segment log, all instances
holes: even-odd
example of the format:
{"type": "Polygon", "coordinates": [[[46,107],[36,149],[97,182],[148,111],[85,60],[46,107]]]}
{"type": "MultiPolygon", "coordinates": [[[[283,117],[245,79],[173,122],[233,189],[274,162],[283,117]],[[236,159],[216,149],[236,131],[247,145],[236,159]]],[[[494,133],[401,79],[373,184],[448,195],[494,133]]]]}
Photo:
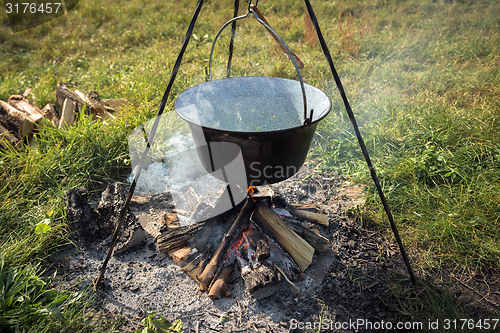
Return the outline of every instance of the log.
{"type": "Polygon", "coordinates": [[[245,283],[245,291],[256,299],[259,300],[278,293],[281,286],[282,276],[273,264],[264,261],[261,265],[252,269],[247,266],[242,269],[242,278],[245,283]]]}
{"type": "Polygon", "coordinates": [[[329,243],[328,239],[308,229],[305,228],[303,229],[304,237],[308,242],[317,252],[321,254],[325,252],[328,248],[329,243]]]}
{"type": "Polygon", "coordinates": [[[190,247],[182,247],[180,248],[179,248],[168,251],[168,255],[172,258],[175,263],[179,265],[183,264],[188,258],[192,250],[190,247]]]}
{"type": "Polygon", "coordinates": [[[216,272],[220,266],[230,246],[234,241],[243,226],[249,218],[254,210],[256,205],[254,201],[247,198],[245,203],[231,227],[224,237],[222,241],[207,265],[198,278],[200,285],[200,290],[207,290],[216,272]]]}
{"type": "Polygon", "coordinates": [[[62,107],[65,100],[68,99],[76,103],[76,107],[75,112],[77,113],[82,109],[85,102],[75,93],[67,88],[62,82],[57,83],[56,92],[56,97],[57,101],[61,107],[62,107]]]}
{"type": "Polygon", "coordinates": [[[35,127],[35,119],[32,119],[30,115],[24,112],[17,109],[11,105],[5,102],[0,100],[0,109],[3,109],[2,114],[8,115],[9,121],[12,125],[12,127],[16,127],[16,129],[10,128],[6,123],[2,121],[2,125],[11,131],[11,133],[15,135],[19,135],[20,139],[28,135],[32,134],[35,127]],[[16,120],[12,119],[15,118],[16,120]]]}
{"type": "Polygon", "coordinates": [[[187,226],[184,226],[168,230],[159,235],[157,239],[158,249],[160,253],[165,253],[173,249],[181,247],[186,245],[189,239],[201,229],[204,223],[198,223],[187,226]]]}
{"type": "Polygon", "coordinates": [[[190,241],[190,245],[191,245],[211,257],[221,243],[224,237],[231,227],[243,205],[243,202],[238,205],[229,211],[227,211],[217,216],[209,218],[205,223],[202,229],[190,241]]]}
{"type": "Polygon", "coordinates": [[[103,103],[100,102],[100,99],[98,93],[94,91],[89,92],[89,96],[87,96],[78,90],[75,90],[74,93],[80,97],[80,99],[84,101],[86,105],[86,112],[87,114],[91,114],[91,113],[95,114],[101,118],[105,118],[107,116],[105,107],[104,107],[103,103]]]}
{"type": "Polygon", "coordinates": [[[301,219],[302,219],[320,224],[324,226],[329,226],[329,219],[327,215],[323,214],[315,213],[307,211],[295,209],[288,210],[292,215],[301,219]]]}
{"type": "Polygon", "coordinates": [[[128,104],[129,103],[128,99],[122,98],[118,98],[120,99],[103,99],[102,101],[104,104],[106,108],[106,110],[114,112],[115,111],[119,109],[125,108],[128,104]]]}
{"type": "Polygon", "coordinates": [[[262,203],[268,205],[268,206],[272,206],[272,198],[269,196],[252,196],[253,200],[255,200],[257,204],[258,203],[262,203]]]}
{"type": "MultiPolygon", "coordinates": [[[[16,117],[12,116],[0,101],[0,123],[2,126],[2,134],[7,141],[13,143],[17,144],[21,139],[20,130],[22,126],[22,120],[16,117]]],[[[5,104],[9,107],[11,105],[5,104]]]]}
{"type": "Polygon", "coordinates": [[[313,212],[317,212],[318,211],[318,207],[314,204],[313,203],[310,203],[306,204],[296,204],[288,205],[289,210],[290,209],[309,210],[313,212]]]}
{"type": "Polygon", "coordinates": [[[63,103],[63,109],[60,122],[59,123],[59,127],[57,128],[61,129],[66,130],[72,125],[76,118],[76,112],[75,114],[76,104],[72,100],[68,99],[66,99],[63,103]]]}
{"type": "Polygon", "coordinates": [[[197,275],[201,274],[208,260],[206,255],[199,252],[195,252],[197,253],[191,253],[186,261],[187,263],[183,266],[180,268],[184,271],[196,282],[199,283],[197,279],[197,275]]]}
{"type": "Polygon", "coordinates": [[[231,265],[222,268],[220,274],[219,274],[210,288],[208,296],[213,299],[219,299],[222,295],[227,297],[231,296],[231,292],[229,290],[227,286],[227,282],[232,272],[232,267],[231,265]]]}
{"type": "Polygon", "coordinates": [[[6,128],[0,124],[0,144],[3,148],[7,148],[10,146],[14,146],[18,144],[19,140],[16,136],[15,136],[6,128]]]}
{"type": "Polygon", "coordinates": [[[49,103],[41,109],[42,114],[50,121],[51,121],[54,126],[58,128],[60,122],[61,116],[60,112],[57,109],[55,104],[51,103],[49,103]]]}
{"type": "Polygon", "coordinates": [[[200,259],[199,263],[198,264],[195,269],[190,270],[186,270],[186,271],[191,278],[195,281],[199,283],[198,276],[202,273],[206,266],[208,262],[208,260],[206,256],[204,254],[200,259]]]}
{"type": "Polygon", "coordinates": [[[229,209],[228,204],[226,199],[229,195],[229,184],[225,189],[223,194],[219,198],[213,210],[208,213],[209,218],[207,219],[203,228],[196,236],[191,239],[190,244],[191,245],[211,257],[221,243],[224,236],[229,230],[237,216],[244,203],[244,200],[233,208],[229,209]],[[223,211],[221,214],[213,216],[214,212],[220,212],[223,211]]]}
{"type": "Polygon", "coordinates": [[[179,223],[178,222],[179,220],[176,213],[166,213],[164,216],[164,223],[170,228],[175,228],[180,227],[179,223]]]}
{"type": "Polygon", "coordinates": [[[311,263],[314,252],[314,248],[287,226],[273,210],[267,206],[259,203],[252,215],[251,220],[259,226],[262,230],[271,234],[278,243],[294,260],[303,273],[311,263]]]}
{"type": "Polygon", "coordinates": [[[187,263],[183,266],[181,268],[183,271],[190,272],[198,267],[198,266],[204,257],[202,253],[196,252],[194,256],[186,261],[187,263]]]}
{"type": "Polygon", "coordinates": [[[26,114],[30,117],[32,122],[36,123],[41,126],[41,120],[44,116],[39,108],[30,103],[28,99],[23,95],[13,95],[9,97],[8,102],[9,104],[20,111],[24,112],[26,114]]]}
{"type": "Polygon", "coordinates": [[[304,238],[317,252],[321,254],[325,252],[328,248],[328,243],[329,243],[328,239],[313,231],[299,224],[291,223],[293,224],[289,224],[290,228],[296,232],[304,238]]]}
{"type": "MultiPolygon", "coordinates": [[[[90,91],[87,98],[90,103],[91,109],[96,113],[103,119],[107,117],[115,118],[109,111],[113,112],[116,111],[114,108],[108,106],[99,96],[98,92],[94,91],[90,91]]],[[[128,100],[120,99],[112,100],[115,105],[119,105],[121,108],[124,104],[124,103],[128,104],[128,100]]]]}

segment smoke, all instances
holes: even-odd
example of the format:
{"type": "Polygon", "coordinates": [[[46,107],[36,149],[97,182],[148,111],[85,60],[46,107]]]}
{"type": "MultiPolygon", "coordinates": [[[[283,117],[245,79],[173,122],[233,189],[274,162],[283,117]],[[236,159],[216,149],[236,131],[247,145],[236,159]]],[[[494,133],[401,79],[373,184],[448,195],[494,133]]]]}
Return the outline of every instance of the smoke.
{"type": "MultiPolygon", "coordinates": [[[[148,155],[148,166],[142,171],[137,183],[135,194],[151,194],[170,193],[177,209],[184,211],[184,214],[178,214],[181,226],[201,221],[223,213],[244,200],[246,187],[246,176],[241,151],[235,159],[226,165],[221,166],[213,172],[208,172],[203,166],[198,155],[206,150],[207,145],[197,147],[187,125],[174,113],[166,113],[160,119],[157,133],[148,155]],[[229,185],[231,189],[231,195],[226,191],[229,185]]],[[[131,157],[132,171],[128,178],[128,182],[132,182],[136,174],[140,158],[150,137],[150,132],[154,118],[146,123],[136,128],[129,136],[129,153],[131,157]]],[[[228,150],[228,143],[211,143],[210,148],[215,159],[228,150]]]]}
{"type": "MultiPolygon", "coordinates": [[[[299,82],[290,80],[262,77],[240,77],[202,83],[182,92],[177,98],[174,104],[177,113],[167,113],[161,116],[157,132],[153,141],[150,133],[154,119],[137,128],[129,135],[129,150],[133,171],[128,180],[133,181],[142,152],[150,145],[147,167],[143,170],[136,186],[137,193],[159,193],[168,192],[173,196],[176,207],[186,211],[187,220],[182,223],[196,222],[225,212],[244,200],[248,186],[247,176],[241,148],[223,136],[236,132],[247,132],[278,131],[303,126],[305,106],[315,109],[313,121],[319,120],[327,115],[331,107],[331,101],[322,91],[306,84],[305,95],[302,95],[299,82]],[[217,129],[224,132],[214,136],[213,141],[207,142],[203,128],[217,129]],[[305,104],[303,97],[308,97],[305,104]]],[[[267,164],[258,162],[255,170],[262,176],[262,170],[277,169],[282,165],[267,164]]],[[[273,147],[269,146],[259,149],[261,155],[277,153],[281,146],[273,147]]],[[[264,177],[274,180],[274,174],[269,175],[264,173],[264,177]]],[[[247,140],[257,140],[250,136],[247,140]]],[[[254,153],[250,158],[257,159],[254,153]]]]}

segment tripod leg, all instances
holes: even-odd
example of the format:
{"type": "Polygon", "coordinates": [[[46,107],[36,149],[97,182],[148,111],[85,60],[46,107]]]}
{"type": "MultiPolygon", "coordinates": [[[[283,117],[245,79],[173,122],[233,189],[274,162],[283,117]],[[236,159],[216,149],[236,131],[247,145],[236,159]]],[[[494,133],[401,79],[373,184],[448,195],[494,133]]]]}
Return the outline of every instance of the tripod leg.
{"type": "MultiPolygon", "coordinates": [[[[231,36],[229,48],[229,51],[227,67],[227,77],[229,78],[230,77],[232,60],[234,45],[234,40],[236,32],[236,28],[237,22],[235,21],[232,23],[231,36]]],[[[238,16],[239,6],[239,0],[235,0],[234,5],[234,10],[233,17],[237,17],[238,16]]]]}
{"type": "Polygon", "coordinates": [[[355,118],[347,98],[339,76],[335,68],[327,45],[322,34],[315,14],[309,0],[304,0],[310,17],[314,26],[324,54],[328,62],[338,89],[340,93],[347,111],[348,115],[353,127],[361,149],[369,169],[373,182],[374,182],[383,205],[385,211],[390,223],[390,225],[399,247],[405,264],[410,276],[413,285],[416,285],[416,280],[404,247],[390,209],[384,194],[380,185],[378,177],[373,166],[363,139],[360,132],[355,118]]]}
{"type": "Polygon", "coordinates": [[[123,224],[125,217],[139,177],[147,159],[147,157],[150,148],[153,143],[155,134],[158,127],[159,121],[166,105],[170,91],[172,87],[181,63],[184,54],[188,44],[197,19],[203,4],[203,0],[198,0],[194,13],[187,31],[179,54],[176,61],[165,92],[161,101],[158,112],[148,138],[146,147],[143,153],[142,153],[139,165],[124,204],[121,210],[117,225],[108,249],[106,257],[103,263],[98,276],[94,283],[94,289],[97,289],[102,281],[107,265],[112,254],[121,228],[123,224]]]}

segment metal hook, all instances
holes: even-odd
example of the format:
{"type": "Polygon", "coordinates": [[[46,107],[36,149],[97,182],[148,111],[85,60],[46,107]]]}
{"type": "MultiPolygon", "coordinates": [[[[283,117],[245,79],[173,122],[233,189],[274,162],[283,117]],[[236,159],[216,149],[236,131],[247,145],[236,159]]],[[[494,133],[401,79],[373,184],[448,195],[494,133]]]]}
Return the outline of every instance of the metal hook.
{"type": "Polygon", "coordinates": [[[283,47],[294,66],[298,77],[302,94],[304,109],[303,113],[304,119],[304,126],[310,125],[312,121],[312,111],[308,119],[307,112],[307,101],[303,79],[300,70],[300,68],[295,57],[281,37],[270,26],[261,16],[260,12],[256,7],[259,0],[256,0],[256,4],[251,4],[251,0],[250,0],[249,11],[244,15],[236,17],[226,22],[220,29],[213,41],[209,59],[208,74],[206,77],[206,82],[211,81],[213,77],[212,74],[212,65],[213,55],[216,43],[224,29],[233,22],[246,18],[253,14],[256,20],[265,27],[268,31],[283,47]]]}
{"type": "Polygon", "coordinates": [[[255,4],[252,4],[252,0],[249,0],[248,9],[249,13],[252,7],[256,7],[258,4],[259,0],[256,0],[255,4]]]}

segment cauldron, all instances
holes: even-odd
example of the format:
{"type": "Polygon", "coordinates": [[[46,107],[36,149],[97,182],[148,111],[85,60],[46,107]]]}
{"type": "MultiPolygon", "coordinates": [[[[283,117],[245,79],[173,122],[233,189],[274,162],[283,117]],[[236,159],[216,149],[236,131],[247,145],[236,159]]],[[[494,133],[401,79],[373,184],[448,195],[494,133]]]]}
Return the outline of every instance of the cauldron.
{"type": "Polygon", "coordinates": [[[205,169],[219,179],[227,181],[246,175],[247,185],[256,186],[280,182],[294,175],[304,163],[318,122],[327,116],[331,108],[331,100],[322,90],[307,84],[302,84],[307,98],[307,106],[314,110],[311,117],[304,120],[302,115],[304,104],[300,81],[271,77],[250,77],[229,78],[205,82],[194,86],[179,94],[174,104],[175,109],[179,116],[188,123],[196,145],[199,158],[205,169]],[[232,163],[240,168],[227,168],[232,163]],[[233,162],[242,157],[242,164],[233,162]],[[228,179],[227,173],[232,174],[228,179]]]}
{"type": "Polygon", "coordinates": [[[256,186],[280,182],[294,175],[304,163],[318,122],[327,116],[331,108],[331,100],[324,92],[317,88],[304,83],[295,56],[280,37],[269,25],[254,5],[250,5],[248,13],[230,20],[224,24],[214,39],[210,55],[207,82],[196,85],[179,94],[175,101],[174,106],[178,115],[188,123],[195,142],[200,160],[205,170],[217,178],[233,184],[256,186]],[[215,45],[223,30],[233,22],[249,17],[252,13],[286,52],[295,67],[299,81],[273,77],[238,77],[221,79],[212,81],[212,61],[215,45]]]}

